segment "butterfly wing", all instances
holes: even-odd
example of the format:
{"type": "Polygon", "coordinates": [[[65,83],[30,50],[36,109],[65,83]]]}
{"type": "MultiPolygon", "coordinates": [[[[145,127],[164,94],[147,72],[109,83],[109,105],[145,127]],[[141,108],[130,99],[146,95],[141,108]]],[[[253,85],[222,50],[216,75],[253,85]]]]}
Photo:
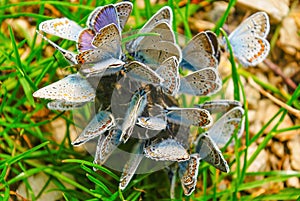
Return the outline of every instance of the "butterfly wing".
{"type": "Polygon", "coordinates": [[[143,151],[145,144],[146,143],[142,142],[134,146],[133,151],[128,161],[125,165],[120,179],[119,187],[121,190],[125,189],[131,180],[135,173],[140,163],[143,158],[143,151]]]}
{"type": "Polygon", "coordinates": [[[114,24],[110,24],[103,28],[97,33],[92,42],[92,45],[96,47],[96,49],[93,49],[82,52],[77,55],[76,56],[77,63],[81,64],[86,63],[93,63],[100,62],[103,60],[113,57],[117,59],[120,59],[121,55],[121,37],[119,32],[117,28],[114,24]]]}
{"type": "Polygon", "coordinates": [[[40,89],[33,93],[34,98],[35,97],[48,99],[55,100],[61,100],[63,101],[77,103],[88,102],[92,101],[95,97],[95,91],[92,87],[87,80],[78,74],[72,74],[60,80],[40,89]]]}
{"type": "Polygon", "coordinates": [[[180,93],[189,94],[197,96],[206,96],[211,95],[216,93],[221,89],[222,85],[222,81],[219,76],[218,71],[214,68],[205,68],[201,70],[199,70],[183,78],[181,78],[180,83],[180,87],[179,91],[180,93]]]}
{"type": "Polygon", "coordinates": [[[98,7],[90,14],[86,23],[87,27],[93,29],[96,33],[98,32],[104,27],[110,24],[115,24],[116,28],[117,26],[119,31],[120,30],[119,23],[118,15],[115,7],[111,4],[109,5],[98,7]]]}
{"type": "Polygon", "coordinates": [[[94,47],[100,48],[104,50],[114,56],[114,57],[119,59],[121,56],[122,51],[121,48],[121,36],[119,31],[115,24],[109,24],[103,28],[97,33],[92,42],[92,45],[96,46],[94,47]]]}
{"type": "Polygon", "coordinates": [[[166,41],[162,41],[158,43],[153,43],[150,41],[147,42],[149,43],[139,47],[139,48],[135,53],[135,59],[143,63],[148,64],[153,64],[160,65],[167,59],[174,56],[176,57],[178,61],[181,61],[182,55],[181,56],[181,51],[178,45],[177,44],[166,41]]]}
{"type": "Polygon", "coordinates": [[[144,91],[146,90],[138,90],[132,97],[130,101],[129,106],[127,109],[122,125],[122,129],[121,142],[122,140],[125,144],[132,134],[133,130],[133,129],[136,123],[138,116],[140,116],[146,106],[147,102],[147,93],[144,91]]]}
{"type": "Polygon", "coordinates": [[[196,148],[196,152],[199,153],[201,160],[203,160],[207,162],[216,168],[222,171],[227,173],[230,171],[229,168],[229,167],[220,150],[211,138],[205,133],[205,134],[199,136],[199,139],[196,148]]]}
{"type": "Polygon", "coordinates": [[[167,117],[168,121],[176,124],[189,126],[191,125],[198,126],[204,128],[208,127],[212,124],[213,120],[211,116],[208,111],[203,109],[197,108],[185,108],[169,107],[171,108],[167,108],[167,117]]]}
{"type": "Polygon", "coordinates": [[[263,61],[268,55],[270,50],[270,46],[269,42],[265,39],[259,36],[251,36],[247,35],[243,34],[245,35],[240,35],[236,38],[234,40],[230,41],[233,49],[234,54],[242,65],[247,66],[254,66],[263,61]]]}
{"type": "Polygon", "coordinates": [[[167,123],[165,119],[157,117],[153,116],[155,117],[139,117],[137,120],[136,124],[144,128],[151,130],[156,130],[158,131],[166,129],[167,125],[167,123]]]}
{"type": "Polygon", "coordinates": [[[268,15],[264,12],[257,12],[248,18],[237,27],[228,37],[233,49],[234,54],[242,65],[247,66],[254,66],[263,61],[267,56],[270,50],[270,46],[269,42],[265,39],[269,32],[270,28],[269,20],[268,15]]]}
{"type": "Polygon", "coordinates": [[[72,143],[73,146],[79,146],[92,139],[104,133],[109,130],[116,125],[115,120],[113,116],[110,112],[104,111],[100,111],[95,115],[89,123],[84,129],[81,133],[72,143]]]}
{"type": "Polygon", "coordinates": [[[151,68],[144,64],[137,61],[134,61],[124,66],[126,70],[126,75],[131,78],[135,80],[140,81],[144,83],[156,85],[160,85],[160,84],[163,80],[164,79],[160,76],[154,71],[151,68]]]}
{"type": "Polygon", "coordinates": [[[217,145],[217,146],[221,148],[225,146],[235,133],[239,137],[241,136],[244,130],[244,123],[245,119],[243,118],[244,112],[243,108],[241,107],[235,107],[229,111],[222,116],[208,131],[208,134],[217,145]]]}
{"type": "Polygon", "coordinates": [[[257,12],[249,17],[238,26],[229,36],[229,40],[235,40],[236,37],[246,34],[247,35],[258,36],[264,38],[267,36],[270,30],[270,26],[269,19],[268,15],[264,12],[257,12]]]}
{"type": "Polygon", "coordinates": [[[58,18],[56,19],[48,20],[43,22],[39,24],[39,30],[40,30],[46,33],[57,36],[61,38],[68,39],[68,40],[77,41],[79,33],[84,29],[75,22],[67,18],[58,18]]]}
{"type": "MultiPolygon", "coordinates": [[[[96,150],[93,163],[95,164],[99,164],[98,161],[99,161],[100,153],[100,149],[105,139],[105,136],[104,135],[100,135],[98,139],[97,146],[96,145],[96,150]]],[[[97,171],[97,168],[95,167],[92,168],[94,169],[92,170],[97,171]]]]}
{"type": "Polygon", "coordinates": [[[211,31],[205,31],[206,34],[209,38],[214,49],[214,56],[217,60],[219,64],[220,61],[221,53],[220,48],[219,41],[215,33],[211,31]]]}
{"type": "Polygon", "coordinates": [[[144,49],[150,46],[154,43],[158,43],[162,41],[167,41],[175,44],[176,43],[175,38],[175,36],[171,27],[167,22],[163,21],[158,21],[158,22],[149,28],[145,28],[140,31],[140,33],[151,33],[152,35],[142,36],[140,36],[132,41],[129,42],[126,46],[127,49],[130,54],[134,54],[141,49],[144,49]],[[152,34],[157,34],[155,35],[152,34]]]}
{"type": "Polygon", "coordinates": [[[200,163],[200,157],[198,153],[196,153],[190,155],[190,159],[188,161],[180,162],[179,165],[179,175],[182,187],[186,196],[189,196],[195,189],[195,188],[197,181],[198,174],[198,170],[200,163]]]}
{"type": "Polygon", "coordinates": [[[121,2],[114,4],[115,8],[117,12],[118,17],[119,19],[120,27],[123,31],[123,29],[125,26],[126,22],[127,22],[130,15],[132,11],[132,8],[133,6],[131,2],[127,1],[128,2],[121,2]]]}
{"type": "Polygon", "coordinates": [[[153,27],[157,22],[165,22],[169,24],[170,25],[172,25],[173,18],[173,14],[171,8],[168,6],[164,6],[153,15],[145,24],[141,29],[141,32],[145,32],[142,30],[146,30],[153,27]]]}
{"type": "Polygon", "coordinates": [[[172,96],[176,95],[178,93],[180,84],[180,78],[178,64],[177,58],[174,56],[173,56],[164,61],[161,65],[156,71],[158,75],[159,75],[163,78],[162,87],[164,92],[172,96]]]}
{"type": "Polygon", "coordinates": [[[92,45],[92,42],[96,34],[95,35],[95,31],[89,28],[84,28],[79,34],[77,44],[77,49],[80,53],[81,52],[88,50],[95,49],[96,47],[92,45]]]}
{"type": "Polygon", "coordinates": [[[161,141],[145,147],[144,152],[146,157],[157,161],[183,161],[188,160],[190,156],[186,150],[179,142],[174,139],[167,139],[161,141]]]}
{"type": "Polygon", "coordinates": [[[48,103],[47,104],[48,109],[52,110],[56,110],[65,111],[77,109],[82,107],[86,104],[88,103],[86,102],[68,102],[60,100],[55,100],[53,101],[52,101],[48,103]]]}
{"type": "MultiPolygon", "coordinates": [[[[145,24],[140,30],[139,33],[147,33],[151,31],[154,27],[161,23],[165,23],[169,25],[169,28],[172,24],[173,16],[170,7],[166,6],[165,6],[155,13],[145,24]]],[[[131,53],[135,51],[140,42],[144,36],[140,37],[139,37],[131,41],[126,44],[126,49],[131,53]]],[[[164,37],[165,33],[160,36],[164,37]]],[[[170,35],[169,33],[168,37],[170,35]]]]}
{"type": "Polygon", "coordinates": [[[182,59],[181,66],[188,69],[193,71],[209,67],[217,68],[218,64],[218,62],[214,55],[215,54],[215,50],[213,45],[208,35],[204,32],[200,32],[200,33],[193,37],[191,40],[182,51],[182,59]]]}
{"type": "Polygon", "coordinates": [[[195,107],[197,107],[208,110],[211,113],[218,113],[220,112],[225,113],[234,108],[235,107],[242,107],[242,105],[239,101],[233,100],[213,100],[211,101],[207,101],[202,104],[196,104],[195,107]]]}
{"type": "Polygon", "coordinates": [[[116,73],[122,69],[124,64],[125,64],[123,61],[112,57],[113,56],[108,55],[104,55],[102,60],[100,61],[102,62],[92,63],[86,63],[78,65],[80,67],[79,69],[79,73],[86,77],[99,77],[104,76],[111,75],[116,73]]]}
{"type": "Polygon", "coordinates": [[[110,130],[109,133],[101,143],[102,144],[98,144],[97,147],[96,154],[94,162],[96,164],[103,165],[116,148],[121,144],[120,137],[120,136],[122,132],[120,129],[112,129],[114,130],[110,130]]]}

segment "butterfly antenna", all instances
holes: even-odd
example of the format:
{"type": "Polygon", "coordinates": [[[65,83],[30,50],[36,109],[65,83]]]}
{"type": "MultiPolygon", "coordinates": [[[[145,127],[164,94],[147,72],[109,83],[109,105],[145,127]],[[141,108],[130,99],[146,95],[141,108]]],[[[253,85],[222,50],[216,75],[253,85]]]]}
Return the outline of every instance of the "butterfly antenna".
{"type": "Polygon", "coordinates": [[[40,31],[36,30],[37,34],[39,35],[50,44],[62,54],[71,64],[77,64],[76,55],[75,53],[69,51],[62,48],[42,34],[41,35],[40,31]]]}

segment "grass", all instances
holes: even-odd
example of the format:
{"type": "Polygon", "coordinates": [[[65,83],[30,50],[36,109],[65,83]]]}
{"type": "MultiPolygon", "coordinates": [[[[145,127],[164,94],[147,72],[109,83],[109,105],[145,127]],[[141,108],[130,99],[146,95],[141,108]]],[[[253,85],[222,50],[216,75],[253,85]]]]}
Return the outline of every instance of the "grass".
{"type": "MultiPolygon", "coordinates": [[[[167,175],[163,170],[150,174],[135,176],[124,192],[118,190],[118,184],[120,173],[92,163],[93,159],[91,155],[75,151],[69,140],[70,128],[73,123],[71,113],[49,112],[45,109],[46,101],[33,99],[32,93],[39,88],[57,80],[56,70],[67,65],[58,53],[50,57],[44,57],[44,42],[38,44],[36,34],[32,39],[28,33],[28,29],[21,26],[16,20],[30,20],[33,28],[40,22],[51,18],[65,16],[80,23],[84,23],[87,16],[94,8],[93,1],[80,1],[80,3],[72,4],[66,1],[30,1],[11,4],[3,1],[0,6],[0,19],[1,25],[0,38],[1,42],[0,47],[0,85],[0,115],[0,200],[8,200],[12,198],[20,197],[16,191],[19,184],[24,183],[31,200],[37,200],[43,195],[53,191],[63,192],[63,200],[138,200],[142,198],[146,200],[169,200],[169,185],[167,175]],[[59,143],[53,140],[49,124],[57,119],[61,119],[67,124],[62,142],[59,143]],[[46,173],[48,179],[39,193],[35,195],[33,184],[29,182],[29,178],[42,172],[46,173]],[[60,16],[53,13],[44,14],[51,4],[58,12],[60,16]],[[54,183],[55,187],[49,191],[47,187],[50,183],[54,183]],[[100,171],[94,172],[91,167],[97,167],[100,171]],[[73,9],[78,9],[75,16],[73,9]]],[[[223,82],[233,79],[235,86],[235,99],[243,99],[245,104],[246,118],[245,146],[240,146],[242,142],[238,140],[234,148],[235,160],[229,161],[231,167],[235,165],[239,167],[228,174],[224,174],[203,163],[199,169],[198,185],[196,191],[188,198],[184,196],[179,181],[177,181],[176,192],[176,199],[197,200],[294,200],[299,199],[300,189],[286,188],[275,193],[254,197],[245,191],[256,188],[268,183],[285,181],[292,177],[300,177],[300,172],[292,171],[247,172],[247,169],[275,135],[288,130],[297,130],[300,126],[278,129],[288,111],[281,109],[250,139],[247,109],[247,100],[244,88],[240,81],[241,77],[247,78],[251,77],[260,86],[285,100],[287,104],[299,109],[298,99],[300,95],[300,86],[295,90],[293,94],[283,93],[274,86],[261,80],[244,69],[236,67],[231,54],[232,76],[223,82]],[[267,126],[274,122],[277,116],[281,118],[265,137],[253,154],[247,159],[248,148],[262,136],[267,126]],[[265,176],[263,180],[256,180],[248,182],[245,177],[265,176]],[[231,181],[226,188],[220,190],[219,186],[224,180],[231,181]]],[[[183,23],[186,38],[192,37],[187,20],[197,8],[196,4],[181,8],[172,1],[168,1],[164,5],[170,5],[175,12],[174,28],[183,23]]],[[[136,18],[137,27],[141,27],[144,22],[140,16],[148,18],[163,5],[156,5],[144,11],[135,8],[132,15],[136,18]]],[[[215,31],[219,32],[235,2],[231,1],[227,11],[217,24],[215,31]]],[[[97,7],[103,4],[107,1],[97,1],[97,7]]],[[[65,49],[73,44],[63,43],[65,49]]],[[[150,5],[150,0],[145,0],[145,5],[150,5]]]]}

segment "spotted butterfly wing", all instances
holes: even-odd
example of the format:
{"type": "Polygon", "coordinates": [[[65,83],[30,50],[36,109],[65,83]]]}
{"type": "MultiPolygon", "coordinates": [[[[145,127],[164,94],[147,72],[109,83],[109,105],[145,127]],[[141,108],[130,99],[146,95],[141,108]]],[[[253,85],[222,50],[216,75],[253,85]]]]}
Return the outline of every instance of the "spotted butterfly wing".
{"type": "Polygon", "coordinates": [[[170,25],[172,25],[173,17],[173,13],[170,7],[168,6],[164,6],[153,15],[145,24],[142,28],[141,30],[146,30],[152,27],[158,22],[165,22],[169,24],[170,25]]]}
{"type": "Polygon", "coordinates": [[[128,161],[125,165],[120,179],[119,188],[122,190],[124,190],[127,186],[131,180],[135,173],[140,163],[143,158],[143,151],[145,144],[146,143],[143,142],[139,143],[134,146],[133,151],[128,161]]]}
{"type": "Polygon", "coordinates": [[[181,143],[174,139],[169,138],[152,144],[146,147],[145,146],[144,152],[146,157],[157,161],[184,161],[189,159],[190,157],[188,153],[181,143]]]}
{"type": "Polygon", "coordinates": [[[216,68],[217,68],[218,64],[218,60],[215,56],[215,49],[210,38],[206,32],[201,32],[194,36],[191,40],[182,51],[182,57],[183,57],[182,61],[180,65],[183,67],[188,69],[194,71],[209,67],[216,68]]]}
{"type": "Polygon", "coordinates": [[[244,112],[243,108],[241,107],[234,107],[234,108],[230,110],[226,113],[208,130],[208,134],[217,145],[217,146],[221,148],[224,147],[233,136],[235,134],[239,137],[241,136],[244,130],[244,123],[245,119],[243,118],[244,112]]]}
{"type": "Polygon", "coordinates": [[[120,137],[120,136],[122,132],[120,129],[111,129],[108,134],[103,140],[99,141],[98,142],[95,156],[94,163],[96,164],[103,165],[116,148],[121,144],[120,137]]]}
{"type": "Polygon", "coordinates": [[[233,50],[234,54],[242,65],[245,66],[254,66],[261,62],[268,56],[270,48],[270,45],[268,41],[262,37],[256,36],[249,37],[244,35],[245,36],[240,36],[231,41],[231,43],[233,50]]]}
{"type": "Polygon", "coordinates": [[[47,105],[48,109],[52,110],[56,110],[65,111],[77,109],[82,107],[88,103],[86,102],[68,102],[61,100],[56,100],[49,102],[47,105]]]}
{"type": "Polygon", "coordinates": [[[148,66],[142,63],[137,61],[133,61],[126,65],[124,67],[127,73],[125,74],[129,77],[137,81],[140,81],[147,84],[159,85],[163,82],[163,78],[160,76],[148,66]]]}
{"type": "Polygon", "coordinates": [[[92,101],[95,97],[95,91],[86,79],[81,76],[82,75],[76,74],[71,74],[64,78],[47,86],[40,89],[33,93],[34,98],[35,97],[48,99],[55,100],[59,100],[67,102],[79,103],[88,102],[92,101]]]}
{"type": "Polygon", "coordinates": [[[141,62],[147,64],[160,65],[166,60],[169,58],[174,56],[179,61],[177,62],[181,61],[182,57],[181,51],[177,44],[170,42],[166,41],[162,41],[158,43],[152,43],[139,49],[139,50],[135,52],[135,59],[136,59],[141,62]]]}
{"type": "Polygon", "coordinates": [[[180,78],[178,64],[177,58],[174,56],[173,56],[164,61],[161,65],[156,71],[158,75],[160,75],[163,79],[164,80],[162,83],[162,88],[164,92],[172,96],[176,95],[178,93],[180,84],[180,78]]]}
{"type": "Polygon", "coordinates": [[[132,7],[133,7],[132,3],[128,1],[127,2],[123,1],[124,2],[121,2],[114,4],[115,8],[117,12],[117,14],[119,19],[120,27],[123,31],[123,29],[125,26],[126,22],[127,22],[130,15],[132,11],[132,7]]]}
{"type": "Polygon", "coordinates": [[[242,65],[247,66],[254,66],[263,61],[268,55],[270,50],[270,46],[269,42],[265,39],[269,32],[270,28],[269,19],[268,15],[264,12],[257,12],[248,18],[243,22],[230,34],[228,38],[233,49],[234,54],[242,65]]]}
{"type": "Polygon", "coordinates": [[[242,107],[242,105],[239,101],[233,100],[227,100],[219,99],[221,100],[217,100],[207,101],[202,104],[196,104],[195,107],[196,107],[208,110],[211,113],[225,113],[234,108],[235,107],[242,107]]]}
{"type": "Polygon", "coordinates": [[[269,18],[267,14],[264,12],[257,12],[249,17],[244,21],[230,34],[229,39],[236,37],[238,37],[245,34],[250,34],[255,36],[259,36],[263,38],[266,38],[270,30],[269,18]]]}
{"type": "Polygon", "coordinates": [[[196,186],[198,174],[198,170],[200,163],[200,157],[198,153],[195,153],[190,155],[190,159],[188,161],[184,161],[179,163],[179,175],[182,187],[185,195],[188,196],[194,191],[196,186]]]}
{"type": "Polygon", "coordinates": [[[174,107],[170,107],[166,109],[167,111],[167,117],[168,121],[176,124],[188,126],[195,125],[193,126],[198,126],[204,128],[209,127],[213,122],[213,120],[211,116],[207,110],[198,108],[182,108],[174,107]]]}
{"type": "Polygon", "coordinates": [[[204,69],[194,72],[182,78],[181,77],[180,84],[181,82],[179,92],[181,93],[193,95],[198,96],[206,96],[211,95],[216,93],[221,89],[222,85],[222,81],[219,76],[218,71],[214,68],[204,68],[204,69]]]}
{"type": "MultiPolygon", "coordinates": [[[[147,33],[151,31],[156,26],[161,23],[165,23],[169,25],[169,28],[172,24],[173,16],[170,7],[166,6],[165,6],[155,13],[145,24],[138,33],[147,33]]],[[[145,37],[141,36],[133,40],[126,44],[126,49],[127,49],[129,53],[134,53],[136,50],[137,52],[137,47],[142,39],[145,37]]],[[[156,29],[159,31],[164,30],[162,29],[156,29]]],[[[171,36],[172,36],[172,34],[174,39],[174,35],[172,32],[171,36]]],[[[164,36],[167,34],[164,34],[160,36],[164,36]]],[[[167,35],[170,37],[170,34],[167,35]]],[[[154,40],[157,40],[157,36],[156,39],[154,40]]],[[[167,30],[163,31],[166,32],[166,31],[167,30]]]]}
{"type": "Polygon", "coordinates": [[[196,150],[196,154],[197,152],[200,156],[201,160],[203,160],[207,162],[216,168],[222,171],[227,173],[230,171],[229,168],[229,167],[220,150],[218,147],[207,133],[200,135],[197,143],[196,150]]]}
{"type": "Polygon", "coordinates": [[[84,29],[75,22],[67,18],[55,18],[57,19],[53,19],[42,22],[39,25],[39,30],[40,30],[46,33],[57,36],[61,38],[68,39],[68,40],[77,41],[79,33],[84,29]]]}
{"type": "Polygon", "coordinates": [[[100,135],[101,135],[112,128],[116,125],[115,120],[113,116],[110,112],[104,111],[99,111],[92,119],[89,123],[84,129],[81,133],[72,143],[72,145],[77,146],[79,146],[92,139],[100,135]]]}
{"type": "Polygon", "coordinates": [[[89,50],[82,52],[75,56],[78,63],[93,63],[98,62],[105,59],[105,58],[112,57],[117,58],[115,59],[120,59],[122,50],[121,49],[121,37],[117,27],[113,24],[109,24],[103,28],[97,33],[92,42],[92,46],[93,45],[98,48],[90,50],[89,50]]]}

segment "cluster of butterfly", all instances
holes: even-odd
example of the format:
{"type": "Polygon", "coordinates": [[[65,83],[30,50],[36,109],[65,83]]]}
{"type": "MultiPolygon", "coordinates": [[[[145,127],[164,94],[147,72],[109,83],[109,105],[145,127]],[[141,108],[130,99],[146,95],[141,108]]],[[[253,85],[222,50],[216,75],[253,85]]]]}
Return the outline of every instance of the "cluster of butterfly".
{"type": "MultiPolygon", "coordinates": [[[[176,43],[172,27],[172,10],[167,6],[160,9],[138,32],[135,38],[125,45],[125,50],[122,49],[122,31],[132,11],[132,4],[128,2],[121,2],[116,4],[103,6],[95,9],[89,16],[86,23],[87,27],[83,28],[73,21],[66,18],[53,19],[41,23],[38,28],[43,32],[76,42],[78,53],[71,52],[62,48],[38,32],[41,36],[57,49],[72,65],[81,66],[77,73],[70,75],[35,92],[32,96],[53,100],[47,104],[49,109],[60,110],[70,110],[79,108],[94,100],[96,96],[95,90],[86,78],[107,76],[123,71],[125,76],[144,85],[152,85],[161,90],[165,95],[174,96],[180,94],[187,94],[199,96],[208,96],[216,93],[222,88],[222,82],[217,69],[220,58],[220,49],[217,37],[213,32],[207,31],[197,34],[182,50],[176,43]],[[192,71],[188,76],[180,77],[179,66],[192,71]]],[[[151,130],[161,131],[168,129],[169,123],[186,126],[196,126],[209,129],[197,138],[194,154],[189,154],[187,150],[174,136],[160,141],[141,140],[134,148],[133,155],[125,165],[120,181],[120,189],[124,189],[130,181],[144,156],[157,161],[178,161],[179,175],[185,195],[190,195],[195,188],[200,160],[205,161],[224,172],[229,172],[229,167],[220,150],[231,140],[235,134],[239,137],[243,132],[243,118],[244,110],[239,102],[226,100],[212,101],[190,108],[169,107],[161,108],[161,114],[156,116],[141,116],[148,103],[147,98],[149,91],[142,87],[132,94],[122,125],[117,124],[113,114],[107,111],[99,111],[84,129],[80,135],[71,143],[76,147],[99,136],[94,163],[102,165],[119,145],[126,142],[131,136],[135,125],[151,130]],[[210,113],[224,113],[222,117],[212,125],[213,119],[210,113]],[[105,137],[104,133],[108,133],[105,137]]],[[[262,12],[258,12],[250,17],[228,37],[238,60],[245,66],[254,65],[262,61],[267,55],[269,51],[269,43],[265,38],[269,31],[268,16],[262,12]]]]}

